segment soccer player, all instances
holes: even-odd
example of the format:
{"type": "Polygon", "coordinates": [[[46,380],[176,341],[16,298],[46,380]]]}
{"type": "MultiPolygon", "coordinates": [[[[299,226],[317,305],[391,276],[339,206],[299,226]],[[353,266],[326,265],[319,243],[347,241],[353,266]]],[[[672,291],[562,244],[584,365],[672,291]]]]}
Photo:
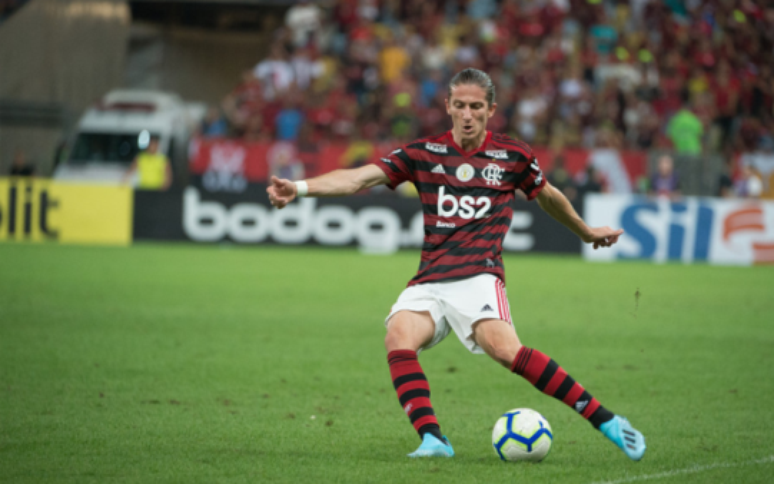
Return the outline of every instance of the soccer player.
{"type": "Polygon", "coordinates": [[[606,227],[594,228],[587,226],[561,192],[547,182],[530,147],[521,141],[486,130],[487,121],[496,112],[495,89],[489,76],[480,70],[465,69],[454,76],[449,83],[446,108],[454,125],[450,132],[408,143],[378,162],[355,169],[336,170],[309,180],[294,182],[273,177],[267,191],[272,205],[281,209],[295,198],[305,196],[344,196],[381,184],[393,188],[405,181],[412,181],[418,190],[423,209],[425,234],[419,271],[399,297],[385,321],[387,331],[385,343],[393,383],[402,407],[422,440],[421,446],[409,457],[454,456],[452,446],[442,434],[431,403],[429,385],[417,357],[418,352],[434,347],[453,330],[461,342],[473,353],[485,353],[512,372],[524,377],[541,392],[559,399],[579,413],[634,460],[641,459],[646,449],[644,438],[625,418],[614,414],[604,407],[551,358],[539,351],[522,345],[515,331],[505,291],[503,263],[501,257],[503,239],[510,226],[515,190],[521,190],[529,200],[536,199],[541,208],[595,248],[612,246],[623,232],[606,227]]]}

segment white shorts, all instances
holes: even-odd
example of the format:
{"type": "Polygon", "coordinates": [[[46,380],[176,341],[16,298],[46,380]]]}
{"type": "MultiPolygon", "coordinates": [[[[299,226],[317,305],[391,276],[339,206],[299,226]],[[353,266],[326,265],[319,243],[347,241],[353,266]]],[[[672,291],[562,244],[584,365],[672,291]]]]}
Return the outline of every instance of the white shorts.
{"type": "Polygon", "coordinates": [[[431,348],[442,341],[452,329],[466,348],[473,353],[481,354],[485,351],[473,341],[473,327],[476,322],[485,319],[499,319],[512,323],[504,282],[492,274],[480,274],[469,278],[453,281],[420,284],[406,288],[400,295],[385,321],[385,327],[393,315],[402,310],[420,312],[429,311],[435,325],[433,340],[422,349],[431,348]]]}

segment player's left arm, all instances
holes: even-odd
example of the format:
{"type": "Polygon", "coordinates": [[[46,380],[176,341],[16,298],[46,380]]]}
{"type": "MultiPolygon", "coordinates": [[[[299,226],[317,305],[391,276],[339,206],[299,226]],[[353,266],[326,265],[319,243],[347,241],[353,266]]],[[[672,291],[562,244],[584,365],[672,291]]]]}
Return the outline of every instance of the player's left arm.
{"type": "Polygon", "coordinates": [[[564,194],[547,182],[537,196],[537,201],[541,208],[555,219],[567,227],[586,243],[593,243],[594,249],[601,247],[608,247],[616,243],[624,231],[620,229],[616,230],[609,227],[589,227],[577,213],[564,194]]]}

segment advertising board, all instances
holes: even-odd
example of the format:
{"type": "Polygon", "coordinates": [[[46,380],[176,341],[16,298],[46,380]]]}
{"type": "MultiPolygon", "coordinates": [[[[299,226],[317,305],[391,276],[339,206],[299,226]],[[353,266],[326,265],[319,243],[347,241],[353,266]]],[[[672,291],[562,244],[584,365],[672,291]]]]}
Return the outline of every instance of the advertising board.
{"type": "Polygon", "coordinates": [[[598,261],[608,261],[624,259],[644,259],[659,262],[673,261],[686,263],[703,262],[714,264],[748,265],[774,263],[774,202],[713,198],[685,197],[680,199],[656,198],[610,195],[586,195],[584,217],[589,225],[619,227],[626,231],[618,243],[609,250],[594,250],[587,246],[583,248],[584,259],[598,261]]]}
{"type": "Polygon", "coordinates": [[[132,190],[128,187],[73,184],[35,178],[0,178],[0,240],[40,242],[48,241],[68,243],[127,245],[131,243],[132,205],[132,190]]]}
{"type": "MultiPolygon", "coordinates": [[[[294,245],[303,244],[338,246],[357,246],[368,252],[392,252],[401,248],[420,247],[424,236],[424,223],[419,200],[415,198],[403,198],[391,193],[367,194],[338,198],[305,198],[294,202],[282,210],[276,210],[269,205],[264,185],[249,184],[241,194],[205,191],[200,184],[193,184],[181,191],[165,192],[135,192],[134,237],[139,240],[189,240],[197,242],[231,242],[243,244],[273,243],[294,245]]],[[[580,253],[580,242],[571,232],[552,219],[533,202],[517,201],[514,206],[513,224],[504,242],[504,251],[521,252],[527,251],[580,253]]]]}

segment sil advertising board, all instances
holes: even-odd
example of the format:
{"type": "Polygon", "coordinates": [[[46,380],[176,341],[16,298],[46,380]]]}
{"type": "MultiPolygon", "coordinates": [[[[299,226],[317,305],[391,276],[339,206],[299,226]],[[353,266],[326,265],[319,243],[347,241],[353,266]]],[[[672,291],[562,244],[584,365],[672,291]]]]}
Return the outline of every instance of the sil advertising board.
{"type": "Polygon", "coordinates": [[[128,187],[72,184],[37,178],[0,178],[0,241],[56,242],[82,244],[129,245],[132,239],[132,189],[128,187]]]}
{"type": "Polygon", "coordinates": [[[774,264],[774,202],[730,199],[689,197],[677,199],[591,194],[586,196],[584,206],[584,218],[589,225],[619,227],[625,231],[618,244],[607,250],[596,250],[584,244],[583,253],[585,259],[595,261],[608,261],[630,259],[643,259],[661,262],[703,263],[733,265],[774,264]]]}

